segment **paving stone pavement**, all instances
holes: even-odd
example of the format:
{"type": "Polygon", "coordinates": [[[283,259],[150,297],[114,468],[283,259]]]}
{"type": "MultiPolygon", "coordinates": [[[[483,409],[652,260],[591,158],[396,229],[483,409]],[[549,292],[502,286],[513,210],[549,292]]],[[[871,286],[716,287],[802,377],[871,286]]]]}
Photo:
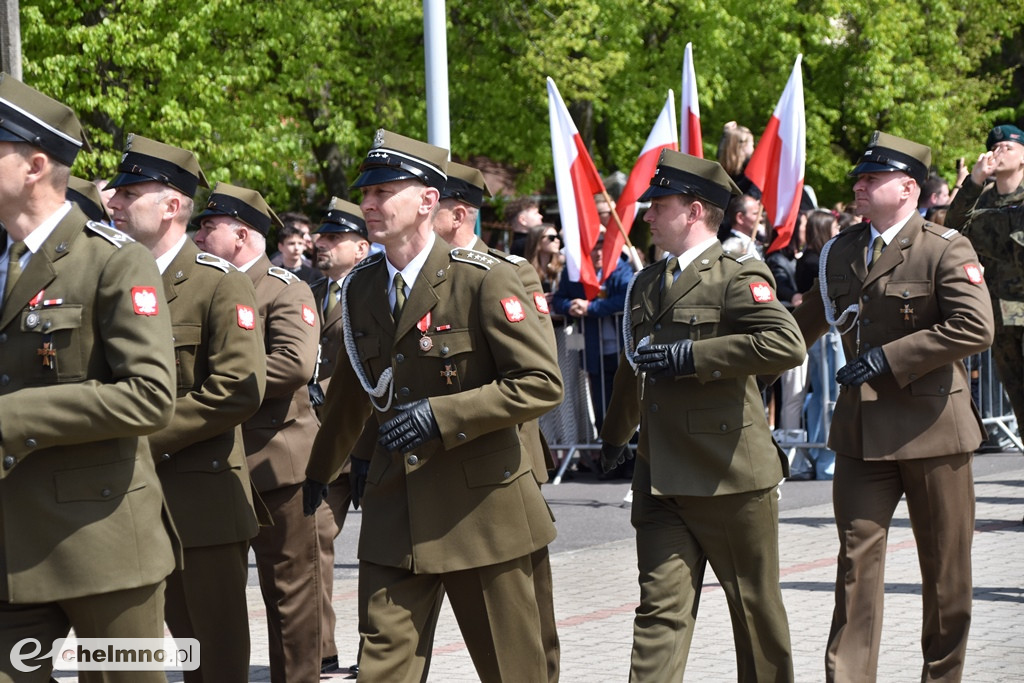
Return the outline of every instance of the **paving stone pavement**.
{"type": "MultiPolygon", "coordinates": [[[[1024,648],[1020,643],[1024,620],[1024,524],[1024,458],[1017,467],[976,479],[977,521],[973,550],[974,608],[964,681],[975,683],[1008,683],[1024,680],[1024,648]]],[[[561,642],[561,680],[567,683],[626,680],[628,676],[633,611],[638,601],[634,546],[632,539],[551,554],[556,614],[561,642]]],[[[792,634],[796,681],[811,683],[823,680],[823,655],[831,617],[836,545],[831,504],[821,504],[780,513],[781,581],[792,634]]],[[[878,678],[881,683],[919,680],[921,661],[919,639],[921,616],[920,573],[905,504],[900,504],[891,530],[886,567],[885,620],[878,678]]],[[[686,673],[687,680],[713,683],[737,680],[730,621],[724,595],[709,569],[686,673]]],[[[453,616],[446,603],[438,625],[429,680],[446,683],[471,683],[478,680],[453,616]]],[[[342,665],[355,662],[357,578],[355,570],[341,570],[335,584],[334,603],[338,618],[336,635],[342,665]]],[[[258,586],[248,587],[251,621],[252,659],[250,681],[268,681],[265,614],[258,586]]],[[[356,677],[344,673],[322,676],[323,681],[351,680],[356,677]]],[[[169,681],[181,681],[180,674],[171,674],[169,681]]]]}

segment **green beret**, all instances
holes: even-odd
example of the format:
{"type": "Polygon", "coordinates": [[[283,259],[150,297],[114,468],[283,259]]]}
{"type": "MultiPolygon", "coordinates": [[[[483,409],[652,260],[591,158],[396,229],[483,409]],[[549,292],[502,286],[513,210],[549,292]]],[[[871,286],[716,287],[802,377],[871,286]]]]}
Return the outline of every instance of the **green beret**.
{"type": "Polygon", "coordinates": [[[1005,124],[996,127],[991,130],[987,138],[986,144],[987,150],[992,150],[995,145],[1004,141],[1010,141],[1024,145],[1024,131],[1017,127],[1011,124],[1005,124]]]}

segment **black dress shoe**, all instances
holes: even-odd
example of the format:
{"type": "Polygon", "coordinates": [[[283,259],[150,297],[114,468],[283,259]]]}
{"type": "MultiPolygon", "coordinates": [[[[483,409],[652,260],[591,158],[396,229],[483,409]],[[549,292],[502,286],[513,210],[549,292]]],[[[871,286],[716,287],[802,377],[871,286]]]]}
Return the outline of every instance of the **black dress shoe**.
{"type": "Polygon", "coordinates": [[[327,657],[322,659],[320,672],[323,674],[340,671],[339,660],[337,655],[327,657]]]}
{"type": "Polygon", "coordinates": [[[359,668],[358,664],[352,664],[348,669],[349,673],[354,674],[358,674],[359,670],[359,668]]]}

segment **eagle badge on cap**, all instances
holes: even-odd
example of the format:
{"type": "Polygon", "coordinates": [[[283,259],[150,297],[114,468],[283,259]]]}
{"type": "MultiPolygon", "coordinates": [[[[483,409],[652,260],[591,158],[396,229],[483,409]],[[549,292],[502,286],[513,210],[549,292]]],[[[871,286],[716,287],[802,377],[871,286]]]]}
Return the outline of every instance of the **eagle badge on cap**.
{"type": "Polygon", "coordinates": [[[385,130],[382,128],[378,128],[376,132],[372,145],[372,148],[378,148],[382,146],[384,141],[384,136],[385,130]]]}

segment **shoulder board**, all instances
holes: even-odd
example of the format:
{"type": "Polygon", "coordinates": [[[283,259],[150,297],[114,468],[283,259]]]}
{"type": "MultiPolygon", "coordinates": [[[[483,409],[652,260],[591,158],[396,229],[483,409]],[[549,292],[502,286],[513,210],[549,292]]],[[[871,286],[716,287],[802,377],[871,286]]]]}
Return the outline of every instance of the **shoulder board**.
{"type": "Polygon", "coordinates": [[[351,272],[354,272],[366,268],[383,260],[385,256],[384,251],[379,251],[368,256],[354,266],[351,272]]]}
{"type": "Polygon", "coordinates": [[[742,263],[751,259],[756,259],[755,255],[745,252],[741,254],[723,249],[723,256],[732,260],[738,263],[742,263]]]}
{"type": "Polygon", "coordinates": [[[289,271],[279,266],[271,266],[268,271],[268,275],[274,276],[288,284],[301,280],[295,275],[289,271]]]}
{"type": "Polygon", "coordinates": [[[235,269],[231,263],[221,258],[209,253],[201,252],[196,257],[196,262],[199,264],[216,268],[226,273],[235,269]]]}
{"type": "Polygon", "coordinates": [[[492,256],[500,260],[503,260],[513,265],[518,266],[528,263],[527,259],[518,255],[514,255],[495,249],[489,249],[487,253],[492,256]]]}
{"type": "Polygon", "coordinates": [[[948,241],[953,239],[956,236],[960,235],[959,231],[953,228],[948,228],[944,226],[928,222],[926,222],[924,228],[926,230],[935,234],[948,241]]]}
{"type": "Polygon", "coordinates": [[[489,270],[500,262],[499,260],[488,254],[469,249],[461,248],[450,250],[450,256],[451,260],[472,264],[485,270],[489,270]]]}
{"type": "Polygon", "coordinates": [[[85,224],[88,229],[104,238],[119,248],[121,248],[124,244],[136,241],[125,233],[117,229],[102,223],[90,220],[85,224]]]}

